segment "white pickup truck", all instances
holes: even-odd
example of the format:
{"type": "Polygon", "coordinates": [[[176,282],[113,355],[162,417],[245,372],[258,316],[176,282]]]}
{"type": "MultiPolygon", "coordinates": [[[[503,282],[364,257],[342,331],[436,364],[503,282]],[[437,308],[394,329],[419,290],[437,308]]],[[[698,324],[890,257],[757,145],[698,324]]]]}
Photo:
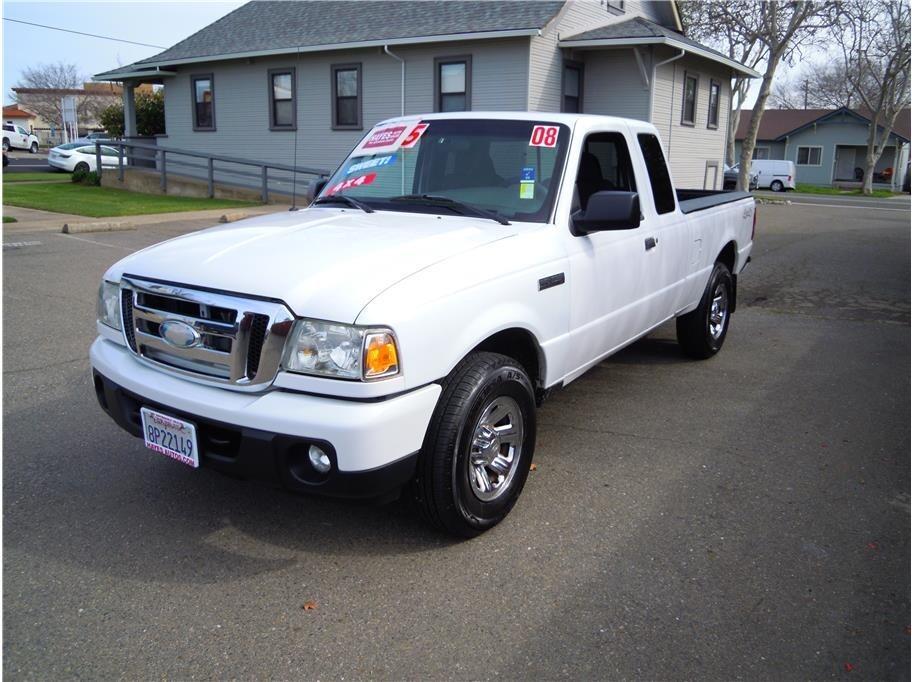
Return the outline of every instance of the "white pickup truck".
{"type": "Polygon", "coordinates": [[[754,200],[743,192],[675,191],[655,127],[637,121],[589,115],[475,112],[399,118],[375,125],[329,179],[312,182],[309,208],[264,216],[179,237],[129,256],[108,269],[99,288],[97,336],[90,353],[99,404],[118,424],[154,450],[194,467],[201,465],[243,477],[275,479],[293,490],[352,497],[388,498],[405,489],[432,522],[455,535],[474,536],[501,521],[515,504],[529,472],[536,440],[536,406],[551,392],[673,317],[684,353],[707,359],[722,347],[735,306],[737,277],[749,262],[755,222],[754,200]]]}
{"type": "Polygon", "coordinates": [[[21,126],[10,123],[1,124],[3,129],[2,138],[2,148],[4,153],[13,148],[23,149],[27,150],[31,153],[37,153],[39,149],[39,142],[37,136],[27,131],[21,126]]]}

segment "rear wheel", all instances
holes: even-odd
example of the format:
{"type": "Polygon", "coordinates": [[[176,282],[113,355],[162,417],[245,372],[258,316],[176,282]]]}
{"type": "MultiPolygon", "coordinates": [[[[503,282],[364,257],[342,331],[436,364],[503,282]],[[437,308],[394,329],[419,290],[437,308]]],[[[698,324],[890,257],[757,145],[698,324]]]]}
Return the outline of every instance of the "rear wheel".
{"type": "Polygon", "coordinates": [[[774,180],[770,186],[771,190],[775,192],[780,192],[784,190],[784,184],[778,180],[774,180]]]}
{"type": "Polygon", "coordinates": [[[89,172],[90,168],[86,162],[78,162],[74,168],[74,172],[78,171],[83,172],[89,172]]]}
{"type": "Polygon", "coordinates": [[[709,282],[699,305],[694,311],[676,318],[677,339],[684,352],[697,359],[706,359],[716,354],[721,348],[726,337],[730,320],[730,307],[733,300],[733,281],[731,273],[725,264],[717,262],[714,267],[709,282]]]}
{"type": "Polygon", "coordinates": [[[444,381],[442,393],[424,441],[413,486],[415,500],[423,513],[433,524],[450,533],[464,537],[474,537],[500,522],[514,506],[526,481],[533,455],[536,430],[534,392],[532,384],[524,369],[513,359],[499,354],[484,352],[470,354],[444,381]]]}

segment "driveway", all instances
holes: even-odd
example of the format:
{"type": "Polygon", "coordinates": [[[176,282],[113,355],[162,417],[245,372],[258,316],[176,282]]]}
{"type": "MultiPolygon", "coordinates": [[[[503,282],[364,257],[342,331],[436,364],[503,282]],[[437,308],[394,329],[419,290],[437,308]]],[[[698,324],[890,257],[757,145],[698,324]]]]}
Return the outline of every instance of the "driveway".
{"type": "Polygon", "coordinates": [[[81,235],[17,233],[4,247],[4,571],[3,672],[11,678],[518,679],[758,679],[909,678],[910,452],[909,212],[762,205],[753,262],[741,279],[740,302],[723,352],[708,362],[688,361],[678,353],[671,324],[598,366],[548,401],[541,412],[537,465],[516,508],[504,523],[475,541],[454,542],[427,529],[400,504],[380,508],[291,496],[260,485],[189,469],[146,450],[112,423],[95,403],[86,356],[93,334],[98,279],[109,264],[132,251],[200,224],[156,225],[139,231],[81,235]]]}

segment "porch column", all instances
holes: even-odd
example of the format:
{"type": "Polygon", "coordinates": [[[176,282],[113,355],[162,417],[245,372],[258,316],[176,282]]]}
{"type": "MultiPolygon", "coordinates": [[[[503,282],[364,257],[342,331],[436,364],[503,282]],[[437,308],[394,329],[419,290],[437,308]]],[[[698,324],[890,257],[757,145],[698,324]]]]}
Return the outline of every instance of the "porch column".
{"type": "Polygon", "coordinates": [[[135,103],[135,84],[131,82],[124,82],[123,87],[124,128],[124,138],[129,139],[137,136],[137,129],[135,103]]]}

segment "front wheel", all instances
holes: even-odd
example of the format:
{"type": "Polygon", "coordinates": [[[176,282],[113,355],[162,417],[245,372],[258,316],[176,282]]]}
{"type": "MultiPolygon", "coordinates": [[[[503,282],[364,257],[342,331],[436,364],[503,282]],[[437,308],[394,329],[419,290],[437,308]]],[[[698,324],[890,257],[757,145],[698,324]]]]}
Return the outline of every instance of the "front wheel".
{"type": "Polygon", "coordinates": [[[39,146],[37,142],[33,142],[30,146],[29,150],[31,154],[35,154],[39,151],[39,146]]]}
{"type": "Polygon", "coordinates": [[[774,180],[770,186],[771,190],[775,192],[780,192],[784,190],[784,184],[778,180],[774,180]]]}
{"type": "Polygon", "coordinates": [[[731,273],[725,264],[717,262],[714,267],[709,282],[698,307],[693,311],[676,319],[677,340],[686,354],[697,359],[706,359],[716,354],[721,348],[727,335],[730,319],[730,308],[734,292],[734,285],[731,273]]]}
{"type": "Polygon", "coordinates": [[[442,393],[424,441],[413,486],[414,497],[423,513],[434,525],[456,536],[474,537],[497,524],[511,511],[523,488],[532,462],[536,432],[534,390],[526,371],[511,358],[495,353],[482,352],[471,354],[458,365],[444,382],[442,393]]]}

